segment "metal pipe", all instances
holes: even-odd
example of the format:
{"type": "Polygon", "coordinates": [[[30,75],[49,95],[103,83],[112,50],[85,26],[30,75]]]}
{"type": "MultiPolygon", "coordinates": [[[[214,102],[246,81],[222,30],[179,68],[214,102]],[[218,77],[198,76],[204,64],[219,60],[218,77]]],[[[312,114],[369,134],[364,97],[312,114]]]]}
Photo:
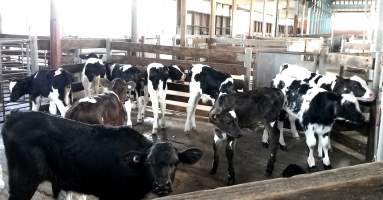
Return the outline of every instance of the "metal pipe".
{"type": "Polygon", "coordinates": [[[383,74],[381,71],[381,61],[382,52],[381,44],[382,46],[383,22],[383,0],[377,0],[376,5],[377,21],[375,25],[374,36],[375,36],[374,40],[375,56],[374,75],[373,86],[374,91],[379,91],[377,102],[378,103],[377,110],[377,119],[380,116],[380,121],[376,130],[379,130],[376,134],[377,144],[376,157],[376,161],[383,161],[383,119],[379,114],[383,107],[382,100],[382,93],[381,89],[383,81],[383,74]]]}

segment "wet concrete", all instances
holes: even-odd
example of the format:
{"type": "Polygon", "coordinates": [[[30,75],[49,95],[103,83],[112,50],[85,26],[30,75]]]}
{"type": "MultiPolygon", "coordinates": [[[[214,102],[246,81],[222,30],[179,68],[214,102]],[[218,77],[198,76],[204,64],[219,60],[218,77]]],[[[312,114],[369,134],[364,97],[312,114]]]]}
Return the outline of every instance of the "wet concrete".
{"type": "MultiPolygon", "coordinates": [[[[225,186],[227,174],[226,159],[223,149],[220,150],[221,158],[217,173],[214,176],[209,174],[213,154],[211,145],[213,141],[213,126],[205,122],[197,122],[197,130],[193,131],[190,136],[186,136],[183,131],[185,119],[185,115],[179,115],[173,114],[167,117],[167,128],[159,133],[160,137],[166,137],[178,148],[182,150],[188,147],[196,147],[201,148],[204,152],[202,160],[194,165],[190,166],[181,164],[177,172],[174,184],[174,190],[173,194],[176,194],[225,186]]],[[[269,154],[269,150],[262,147],[261,143],[262,127],[255,130],[244,130],[244,134],[237,142],[234,162],[237,180],[237,183],[242,183],[267,179],[264,175],[267,159],[269,154]]],[[[306,167],[306,161],[308,152],[303,135],[299,141],[292,138],[286,133],[286,142],[288,146],[288,152],[278,151],[277,160],[272,178],[280,177],[283,170],[288,164],[293,163],[306,167]]],[[[363,163],[361,161],[335,148],[334,147],[330,154],[333,167],[335,168],[363,163]]],[[[52,200],[51,191],[49,182],[41,185],[32,200],[52,200]]],[[[150,135],[152,122],[152,118],[147,117],[143,125],[136,125],[133,127],[140,132],[150,135]]],[[[0,150],[0,161],[3,167],[5,180],[7,183],[7,171],[3,146],[0,150]]],[[[8,199],[8,185],[4,190],[0,192],[0,200],[8,199]]],[[[318,170],[323,170],[321,161],[318,157],[316,160],[318,170]]],[[[90,200],[95,199],[91,196],[90,200]]]]}

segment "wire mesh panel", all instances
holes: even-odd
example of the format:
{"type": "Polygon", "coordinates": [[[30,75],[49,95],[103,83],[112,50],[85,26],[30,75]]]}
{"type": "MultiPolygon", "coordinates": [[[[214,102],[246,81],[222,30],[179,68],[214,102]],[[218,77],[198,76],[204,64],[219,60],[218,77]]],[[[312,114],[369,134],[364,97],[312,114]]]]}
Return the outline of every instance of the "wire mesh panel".
{"type": "Polygon", "coordinates": [[[4,122],[5,116],[9,114],[13,110],[30,110],[29,96],[25,95],[15,102],[10,102],[10,98],[9,81],[24,78],[31,74],[31,58],[30,41],[25,39],[21,40],[9,39],[0,39],[0,102],[0,122],[4,122]]]}

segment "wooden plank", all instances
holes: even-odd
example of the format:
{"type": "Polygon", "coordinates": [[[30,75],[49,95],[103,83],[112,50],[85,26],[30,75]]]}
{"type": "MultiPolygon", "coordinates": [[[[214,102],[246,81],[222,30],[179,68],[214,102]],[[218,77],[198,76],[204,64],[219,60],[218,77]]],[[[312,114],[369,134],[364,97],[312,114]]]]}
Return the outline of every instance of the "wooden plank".
{"type": "Polygon", "coordinates": [[[191,64],[195,64],[199,63],[208,65],[211,67],[224,72],[235,75],[241,75],[245,73],[245,69],[242,65],[236,64],[210,63],[212,62],[199,62],[187,60],[168,60],[164,59],[146,58],[142,58],[131,56],[122,56],[112,55],[112,62],[123,63],[137,65],[145,66],[149,64],[154,62],[161,63],[165,65],[177,64],[175,65],[177,65],[184,70],[188,69],[193,65],[191,64]]]}
{"type": "Polygon", "coordinates": [[[123,50],[135,52],[146,52],[151,53],[166,54],[180,56],[186,56],[196,58],[205,58],[228,63],[238,63],[239,59],[239,54],[242,52],[233,52],[221,49],[200,49],[184,47],[168,46],[164,46],[148,44],[131,43],[123,42],[112,42],[111,47],[114,50],[123,50]]]}
{"type": "Polygon", "coordinates": [[[216,24],[216,9],[217,3],[216,5],[216,0],[210,0],[211,7],[210,12],[210,17],[209,30],[209,34],[211,38],[215,37],[216,33],[215,34],[216,24]]]}
{"type": "MultiPolygon", "coordinates": [[[[104,39],[62,39],[62,42],[61,47],[63,51],[66,50],[80,49],[95,48],[106,48],[106,40],[104,39]]],[[[49,50],[49,47],[50,41],[46,39],[39,39],[38,42],[38,46],[39,50],[49,50]]]]}
{"type": "Polygon", "coordinates": [[[383,163],[379,162],[370,163],[319,172],[310,174],[301,175],[290,178],[280,178],[269,180],[260,181],[213,189],[194,192],[159,198],[159,200],[209,200],[213,199],[228,200],[236,199],[240,200],[267,199],[310,199],[314,200],[327,199],[346,199],[350,200],[365,199],[383,199],[383,190],[380,189],[383,187],[383,163]]]}

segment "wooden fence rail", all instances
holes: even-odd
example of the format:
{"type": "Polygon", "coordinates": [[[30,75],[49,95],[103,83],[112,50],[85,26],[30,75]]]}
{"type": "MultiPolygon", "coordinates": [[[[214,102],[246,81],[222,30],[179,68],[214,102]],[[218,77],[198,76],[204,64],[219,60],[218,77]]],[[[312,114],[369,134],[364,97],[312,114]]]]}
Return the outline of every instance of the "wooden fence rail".
{"type": "Polygon", "coordinates": [[[378,200],[383,199],[383,163],[369,163],[365,164],[319,172],[311,174],[297,176],[290,178],[279,178],[275,179],[248,183],[227,187],[223,187],[211,190],[206,190],[158,198],[158,200],[210,200],[214,199],[225,200],[234,200],[277,199],[308,199],[312,200],[333,199],[345,199],[352,200],[367,199],[378,200]]]}

